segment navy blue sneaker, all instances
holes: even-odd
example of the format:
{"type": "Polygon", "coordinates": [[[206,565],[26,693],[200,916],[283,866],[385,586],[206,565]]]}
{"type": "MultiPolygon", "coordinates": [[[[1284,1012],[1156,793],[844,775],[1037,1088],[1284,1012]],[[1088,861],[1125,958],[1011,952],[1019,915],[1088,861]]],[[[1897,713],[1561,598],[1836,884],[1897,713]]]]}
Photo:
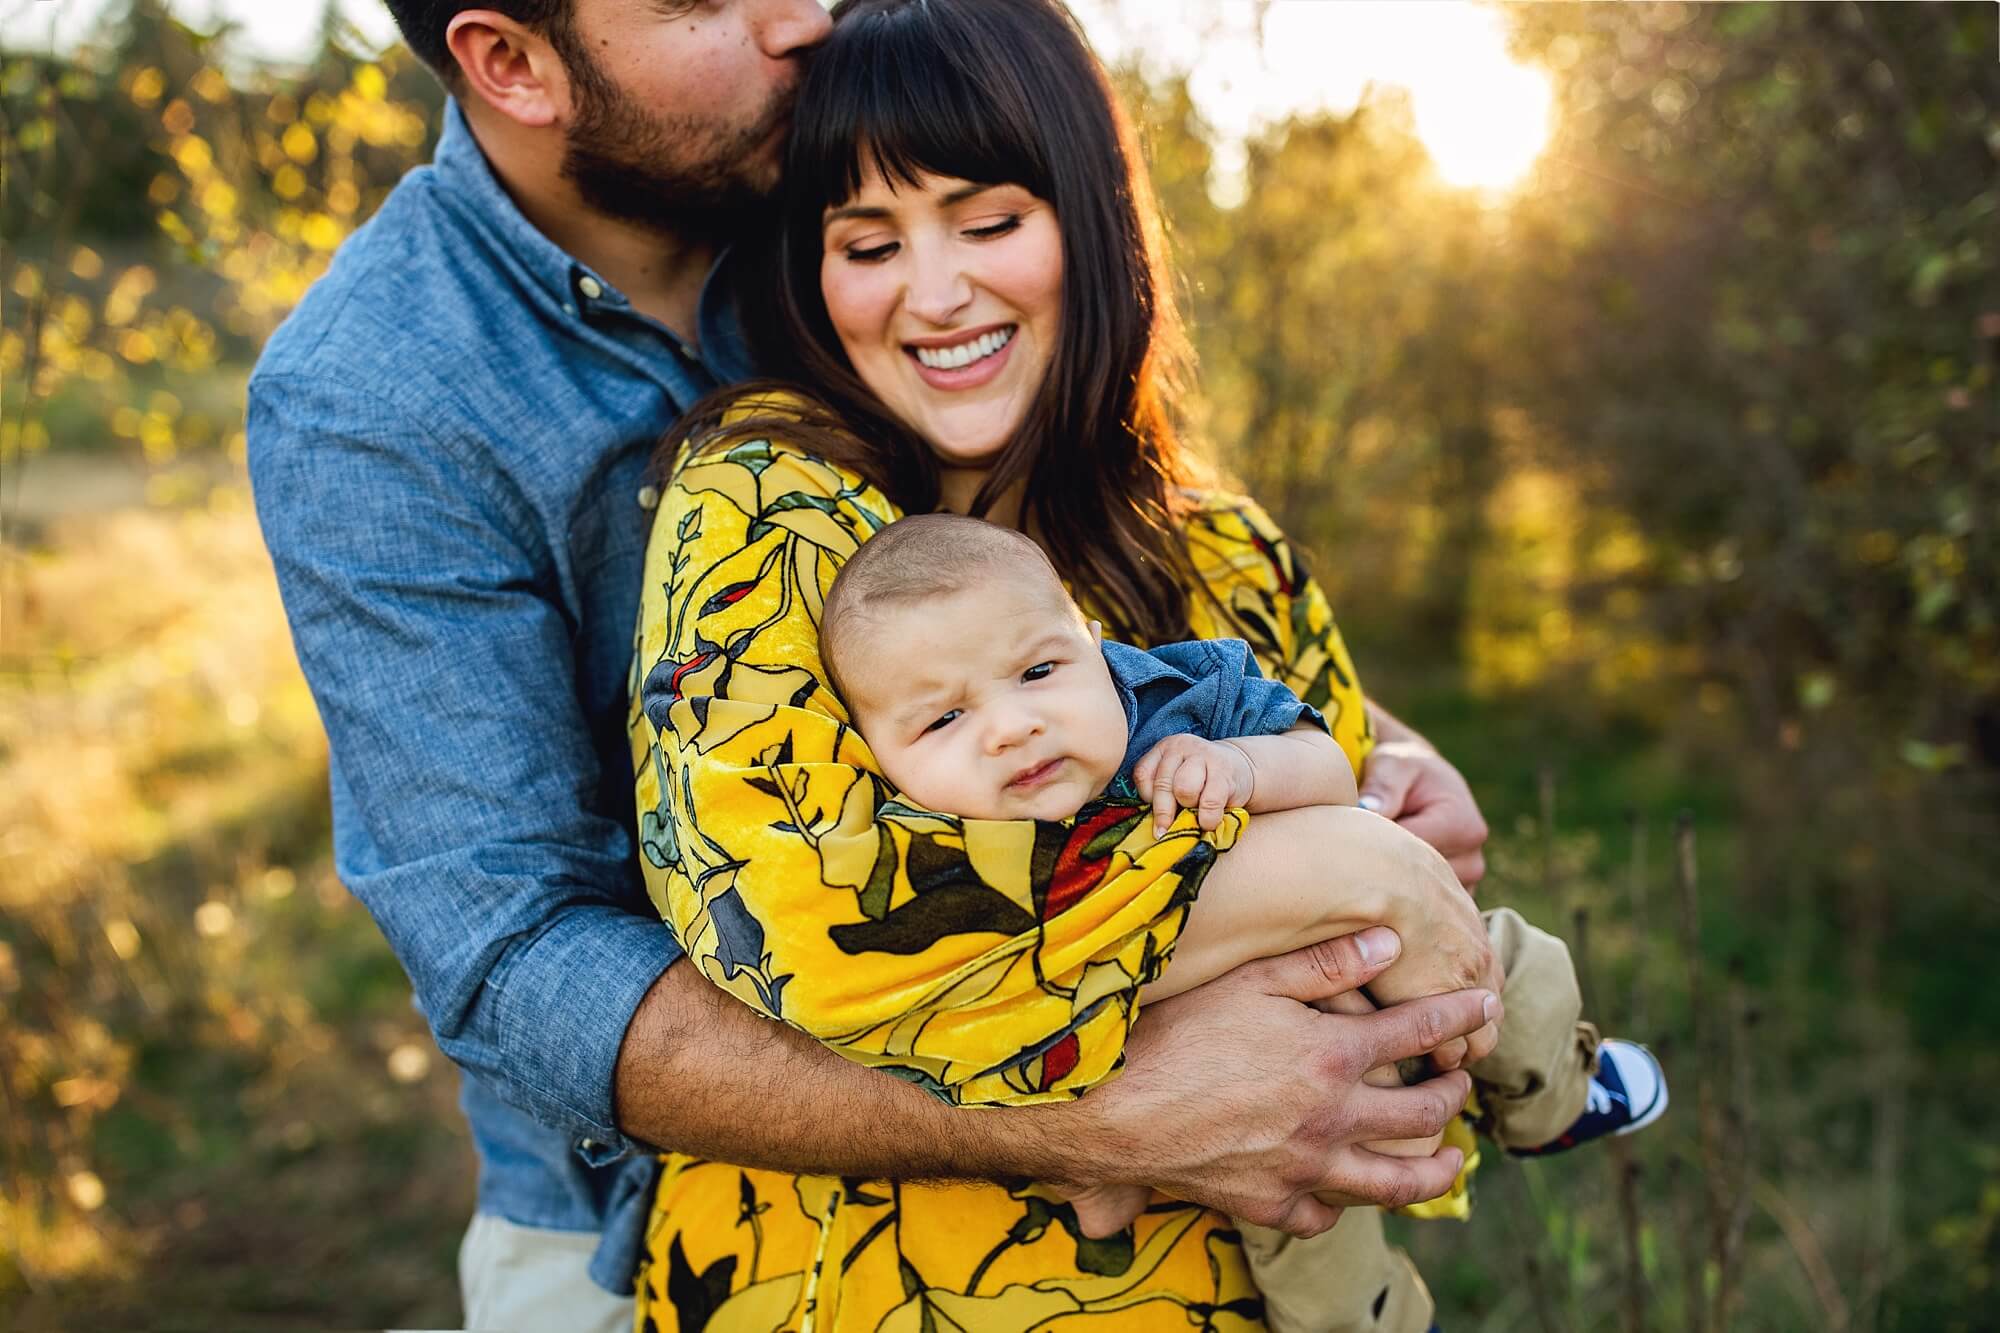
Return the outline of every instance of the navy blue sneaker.
{"type": "Polygon", "coordinates": [[[1662,1067],[1647,1047],[1621,1039],[1606,1038],[1598,1048],[1599,1067],[1589,1084],[1586,1107],[1579,1119],[1554,1140],[1538,1147],[1509,1150],[1511,1155],[1523,1157],[1543,1156],[1563,1152],[1599,1138],[1632,1133],[1656,1121],[1668,1107],[1668,1091],[1662,1067]]]}

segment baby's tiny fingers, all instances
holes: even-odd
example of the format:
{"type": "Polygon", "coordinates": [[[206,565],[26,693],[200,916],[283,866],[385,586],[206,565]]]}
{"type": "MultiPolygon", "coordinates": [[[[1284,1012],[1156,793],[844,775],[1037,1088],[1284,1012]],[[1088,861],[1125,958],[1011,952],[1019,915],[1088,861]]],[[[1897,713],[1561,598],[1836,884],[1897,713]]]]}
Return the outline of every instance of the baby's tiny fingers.
{"type": "Polygon", "coordinates": [[[1171,771],[1160,771],[1153,776],[1150,798],[1153,807],[1155,837],[1162,836],[1170,826],[1179,808],[1174,794],[1171,771]]]}
{"type": "Polygon", "coordinates": [[[1192,757],[1181,763],[1173,775],[1173,792],[1180,805],[1192,808],[1198,804],[1208,782],[1208,765],[1204,759],[1192,757]]]}
{"type": "Polygon", "coordinates": [[[1228,803],[1230,784],[1225,776],[1218,774],[1203,786],[1197,809],[1199,825],[1205,830],[1212,831],[1218,827],[1228,803]]]}

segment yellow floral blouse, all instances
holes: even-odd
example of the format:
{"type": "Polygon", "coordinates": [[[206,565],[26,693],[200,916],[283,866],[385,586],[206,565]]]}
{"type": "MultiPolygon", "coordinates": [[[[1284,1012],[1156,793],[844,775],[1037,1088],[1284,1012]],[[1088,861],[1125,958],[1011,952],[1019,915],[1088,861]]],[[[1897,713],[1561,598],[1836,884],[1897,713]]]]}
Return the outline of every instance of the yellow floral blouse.
{"type": "MultiPolygon", "coordinates": [[[[780,441],[759,440],[682,459],[665,487],[649,549],[632,684],[631,734],[645,877],[652,897],[696,967],[728,993],[857,1060],[903,1076],[958,1104],[1020,1104],[1077,1096],[1117,1070],[1140,988],[1164,969],[1204,873],[1244,826],[1241,811],[1204,836],[1187,813],[1158,841],[1142,804],[1097,800],[1065,822],[983,822],[931,812],[898,799],[827,682],[817,651],[819,613],[832,578],[857,545],[900,516],[883,494],[857,476],[780,441]]],[[[1024,1186],[929,1186],[788,1176],[668,1155],[639,1284],[642,1327],[729,1329],[1060,1328],[1073,1316],[1107,1329],[1160,1327],[1159,1300],[1217,1328],[1259,1329],[1259,1307],[1229,1220],[1190,1205],[1161,1202],[1119,1239],[1084,1240],[1067,1208],[1024,1186]]],[[[1195,635],[1246,638],[1264,668],[1320,710],[1357,769],[1373,740],[1353,670],[1325,599],[1265,513],[1250,500],[1203,495],[1185,524],[1191,555],[1208,594],[1189,597],[1195,635]]]]}

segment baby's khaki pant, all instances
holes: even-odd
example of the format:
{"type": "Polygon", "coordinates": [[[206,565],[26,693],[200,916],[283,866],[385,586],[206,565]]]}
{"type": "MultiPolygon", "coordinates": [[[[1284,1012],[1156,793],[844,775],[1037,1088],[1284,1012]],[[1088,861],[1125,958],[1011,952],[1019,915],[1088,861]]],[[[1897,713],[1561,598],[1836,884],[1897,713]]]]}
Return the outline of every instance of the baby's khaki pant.
{"type": "MultiPolygon", "coordinates": [[[[1502,994],[1505,1010],[1499,1044],[1491,1055],[1470,1068],[1489,1122],[1482,1126],[1504,1147],[1531,1147],[1550,1141],[1575,1121],[1584,1109],[1589,1077],[1595,1071],[1598,1036],[1593,1026],[1580,1021],[1580,990],[1566,944],[1505,908],[1484,914],[1489,937],[1506,978],[1502,994]]],[[[1421,1333],[1431,1327],[1434,1302],[1407,1256],[1387,1244],[1378,1210],[1349,1208],[1333,1231],[1305,1242],[1250,1223],[1241,1225],[1246,1255],[1265,1303],[1267,1328],[1273,1333],[1421,1333]]]]}

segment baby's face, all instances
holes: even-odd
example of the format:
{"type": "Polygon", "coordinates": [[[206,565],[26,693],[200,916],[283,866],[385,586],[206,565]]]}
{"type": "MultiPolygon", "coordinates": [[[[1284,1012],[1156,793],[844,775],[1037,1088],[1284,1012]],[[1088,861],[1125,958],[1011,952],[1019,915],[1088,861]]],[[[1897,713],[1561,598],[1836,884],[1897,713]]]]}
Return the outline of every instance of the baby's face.
{"type": "Polygon", "coordinates": [[[1121,766],[1128,735],[1124,712],[1100,648],[1097,633],[1057,591],[995,583],[918,606],[865,612],[867,624],[842,663],[850,711],[885,773],[907,796],[931,809],[978,819],[1064,819],[1105,788],[1121,766]]]}

